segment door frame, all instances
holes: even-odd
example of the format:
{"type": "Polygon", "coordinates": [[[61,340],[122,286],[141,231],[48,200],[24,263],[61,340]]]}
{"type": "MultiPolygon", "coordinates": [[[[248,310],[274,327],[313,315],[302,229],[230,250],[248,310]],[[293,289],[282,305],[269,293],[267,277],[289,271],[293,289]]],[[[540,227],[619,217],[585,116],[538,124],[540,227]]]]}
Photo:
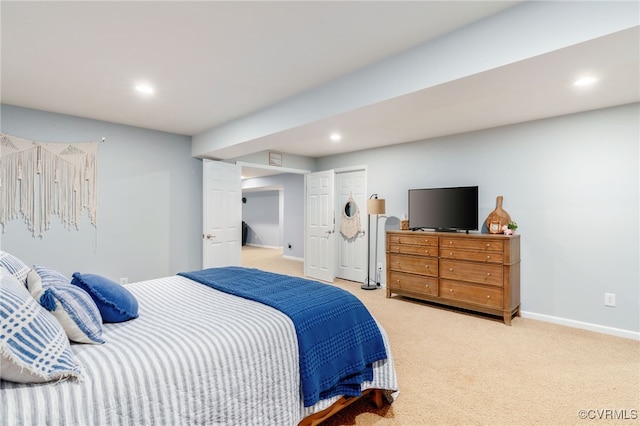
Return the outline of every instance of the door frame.
{"type": "MultiPolygon", "coordinates": [[[[256,169],[267,171],[264,175],[251,177],[243,179],[241,183],[243,198],[245,193],[268,191],[279,191],[279,196],[280,210],[279,231],[282,242],[283,248],[286,243],[284,240],[284,230],[285,224],[283,203],[287,195],[286,188],[280,184],[272,184],[261,180],[268,179],[284,174],[300,175],[304,182],[304,176],[312,171],[305,169],[291,168],[239,161],[234,162],[241,167],[243,176],[246,169],[252,171],[256,169]],[[255,185],[245,187],[245,180],[255,181],[255,185]]],[[[304,237],[301,245],[302,249],[301,257],[290,256],[283,254],[283,258],[288,258],[294,260],[304,260],[304,237]]],[[[305,202],[303,194],[299,209],[303,211],[305,202]]],[[[304,222],[301,227],[305,227],[304,222]]]]}

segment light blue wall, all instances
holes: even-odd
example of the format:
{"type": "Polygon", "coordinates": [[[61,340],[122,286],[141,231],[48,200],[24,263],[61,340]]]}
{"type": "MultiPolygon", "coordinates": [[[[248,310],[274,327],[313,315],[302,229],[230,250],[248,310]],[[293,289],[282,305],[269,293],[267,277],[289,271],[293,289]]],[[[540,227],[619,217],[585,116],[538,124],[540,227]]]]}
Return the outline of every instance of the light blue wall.
{"type": "Polygon", "coordinates": [[[14,220],[7,224],[1,242],[2,248],[29,263],[50,266],[69,276],[76,271],[100,274],[117,281],[126,276],[130,282],[170,275],[180,271],[199,269],[202,265],[202,162],[191,157],[191,137],[34,110],[1,105],[1,132],[32,140],[60,142],[98,141],[103,135],[107,139],[98,148],[98,225],[96,229],[85,220],[78,230],[67,230],[54,218],[51,229],[41,239],[32,237],[21,219],[14,220]]]}
{"type": "Polygon", "coordinates": [[[294,258],[304,259],[304,176],[297,174],[287,174],[283,176],[284,188],[283,195],[284,199],[283,208],[284,219],[283,238],[283,255],[294,258]]]}
{"type": "Polygon", "coordinates": [[[496,195],[504,196],[504,208],[519,225],[521,236],[521,308],[534,316],[580,322],[636,332],[640,331],[640,280],[639,180],[640,104],[622,106],[469,133],[319,159],[318,168],[324,170],[365,163],[368,168],[368,189],[386,199],[386,210],[390,226],[397,230],[397,221],[407,210],[407,192],[408,188],[479,185],[479,219],[482,223],[495,207],[496,195]],[[617,308],[604,307],[604,292],[617,294],[617,308]]]}
{"type": "MultiPolygon", "coordinates": [[[[640,332],[640,231],[639,214],[640,180],[640,104],[634,104],[475,132],[318,159],[317,171],[363,164],[368,167],[368,189],[386,199],[387,223],[397,229],[397,220],[407,209],[407,188],[479,184],[480,190],[480,218],[482,222],[495,206],[495,196],[504,195],[504,208],[519,224],[522,237],[522,309],[531,316],[640,332]],[[617,294],[617,308],[604,307],[604,292],[617,294]]],[[[84,223],[79,231],[68,231],[55,224],[42,240],[32,238],[19,219],[10,223],[1,238],[2,248],[32,263],[42,263],[68,274],[76,270],[100,273],[113,279],[126,275],[132,281],[171,274],[181,270],[197,269],[201,266],[202,176],[201,161],[191,158],[188,137],[2,105],[2,131],[35,140],[88,141],[108,137],[99,150],[98,189],[98,231],[84,223]]],[[[293,248],[303,248],[302,209],[299,214],[287,203],[303,206],[303,181],[296,183],[300,195],[284,196],[284,210],[294,216],[284,219],[283,245],[294,240],[293,248]]]]}
{"type": "Polygon", "coordinates": [[[266,191],[243,193],[243,196],[246,200],[242,207],[243,220],[248,225],[247,244],[273,248],[278,247],[282,247],[282,236],[280,222],[280,190],[266,191]]]}

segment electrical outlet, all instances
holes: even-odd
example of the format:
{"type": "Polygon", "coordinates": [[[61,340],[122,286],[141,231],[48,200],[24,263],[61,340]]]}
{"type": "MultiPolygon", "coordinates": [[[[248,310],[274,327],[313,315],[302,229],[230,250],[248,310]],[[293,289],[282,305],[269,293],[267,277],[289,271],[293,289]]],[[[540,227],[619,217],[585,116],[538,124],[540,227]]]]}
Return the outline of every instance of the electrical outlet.
{"type": "Polygon", "coordinates": [[[616,295],[613,293],[605,293],[604,298],[604,305],[606,306],[615,307],[616,305],[616,295]]]}
{"type": "Polygon", "coordinates": [[[120,281],[120,285],[124,285],[128,284],[128,278],[126,277],[121,277],[119,281],[120,281]]]}
{"type": "Polygon", "coordinates": [[[377,265],[377,270],[378,272],[382,272],[383,266],[383,265],[380,261],[377,265]]]}

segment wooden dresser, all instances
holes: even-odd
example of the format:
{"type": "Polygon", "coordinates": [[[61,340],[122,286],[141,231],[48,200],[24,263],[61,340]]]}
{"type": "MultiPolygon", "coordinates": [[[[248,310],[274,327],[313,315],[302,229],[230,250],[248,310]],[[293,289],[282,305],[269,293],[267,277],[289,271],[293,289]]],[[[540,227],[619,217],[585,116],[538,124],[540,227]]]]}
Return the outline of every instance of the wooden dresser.
{"type": "Polygon", "coordinates": [[[500,234],[472,234],[418,231],[388,231],[386,247],[387,275],[387,298],[395,294],[498,316],[502,316],[506,325],[510,325],[512,316],[520,316],[520,235],[507,236],[500,234]]]}

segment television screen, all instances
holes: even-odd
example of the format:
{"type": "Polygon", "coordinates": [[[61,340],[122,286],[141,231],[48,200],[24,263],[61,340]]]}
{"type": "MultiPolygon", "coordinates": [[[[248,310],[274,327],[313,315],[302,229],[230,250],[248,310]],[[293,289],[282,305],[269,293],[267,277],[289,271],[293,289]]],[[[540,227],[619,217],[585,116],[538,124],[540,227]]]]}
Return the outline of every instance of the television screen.
{"type": "Polygon", "coordinates": [[[478,186],[470,186],[466,187],[440,188],[410,189],[408,193],[409,209],[409,224],[412,229],[430,229],[446,231],[469,230],[478,230],[478,186]]]}

